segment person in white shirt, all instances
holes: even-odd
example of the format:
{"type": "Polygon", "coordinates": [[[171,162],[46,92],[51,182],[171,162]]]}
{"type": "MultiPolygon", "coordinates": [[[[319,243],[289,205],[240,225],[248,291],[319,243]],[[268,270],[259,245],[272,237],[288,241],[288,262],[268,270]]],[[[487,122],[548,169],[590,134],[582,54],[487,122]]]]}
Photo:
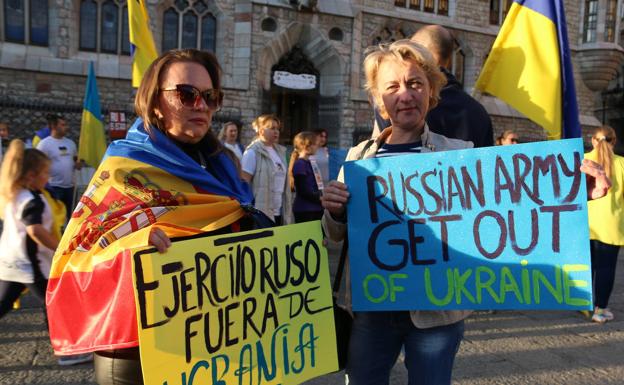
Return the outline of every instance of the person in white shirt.
{"type": "Polygon", "coordinates": [[[73,177],[76,164],[77,149],[75,144],[72,140],[65,137],[68,132],[68,127],[64,118],[56,114],[53,119],[49,119],[51,134],[38,143],[37,148],[48,156],[51,161],[50,178],[48,182],[47,188],[52,196],[66,204],[67,219],[69,219],[73,210],[74,186],[73,177]]]}
{"type": "Polygon", "coordinates": [[[222,142],[225,147],[232,151],[239,161],[241,161],[243,156],[244,148],[238,141],[239,129],[235,122],[229,121],[224,124],[218,135],[218,139],[222,142]]]}
{"type": "Polygon", "coordinates": [[[257,138],[248,146],[243,155],[242,162],[242,179],[251,184],[255,202],[255,207],[271,218],[274,218],[277,225],[288,224],[292,223],[291,192],[287,176],[286,149],[277,143],[279,139],[280,121],[276,116],[269,114],[264,114],[255,119],[252,124],[258,134],[257,138]]]}

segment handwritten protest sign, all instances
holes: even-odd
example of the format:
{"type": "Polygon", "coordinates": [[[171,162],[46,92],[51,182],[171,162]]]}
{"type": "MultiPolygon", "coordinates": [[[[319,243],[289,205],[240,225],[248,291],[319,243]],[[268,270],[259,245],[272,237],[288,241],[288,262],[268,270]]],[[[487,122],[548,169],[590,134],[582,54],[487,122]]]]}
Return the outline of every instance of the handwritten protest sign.
{"type": "Polygon", "coordinates": [[[347,206],[353,300],[353,309],[358,310],[498,309],[591,309],[591,278],[585,178],[579,169],[583,155],[582,141],[577,139],[528,144],[369,159],[345,164],[345,181],[352,195],[347,206]]]}
{"type": "Polygon", "coordinates": [[[157,385],[299,384],[308,379],[337,370],[337,357],[331,294],[326,250],[323,245],[319,221],[228,235],[174,240],[168,252],[161,254],[152,249],[136,252],[133,257],[141,358],[145,383],[157,385]]]}

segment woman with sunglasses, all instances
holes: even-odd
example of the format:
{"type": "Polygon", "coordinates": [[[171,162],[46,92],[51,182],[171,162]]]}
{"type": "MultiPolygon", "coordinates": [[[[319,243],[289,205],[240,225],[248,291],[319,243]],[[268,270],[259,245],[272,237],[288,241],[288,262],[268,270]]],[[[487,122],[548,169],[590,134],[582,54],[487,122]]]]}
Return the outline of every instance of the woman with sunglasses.
{"type": "Polygon", "coordinates": [[[210,128],[213,115],[220,108],[223,96],[221,88],[221,70],[215,56],[208,52],[189,49],[166,52],[151,64],[144,76],[135,98],[135,109],[139,117],[129,131],[126,139],[112,143],[90,186],[81,199],[56,253],[47,298],[50,308],[51,340],[56,353],[62,355],[95,351],[95,379],[99,385],[143,383],[140,362],[131,272],[129,249],[148,244],[162,253],[170,247],[172,237],[197,234],[203,231],[226,233],[250,228],[250,223],[259,221],[248,207],[253,198],[247,184],[242,179],[231,152],[225,150],[210,128]],[[81,278],[72,278],[76,265],[81,265],[81,278]]]}
{"type": "Polygon", "coordinates": [[[247,148],[243,155],[242,162],[242,178],[251,184],[255,202],[255,207],[274,220],[277,225],[289,224],[293,222],[292,217],[291,191],[288,179],[288,164],[286,160],[286,148],[278,144],[280,125],[279,119],[271,114],[265,114],[256,118],[251,124],[257,133],[257,137],[247,148]]]}

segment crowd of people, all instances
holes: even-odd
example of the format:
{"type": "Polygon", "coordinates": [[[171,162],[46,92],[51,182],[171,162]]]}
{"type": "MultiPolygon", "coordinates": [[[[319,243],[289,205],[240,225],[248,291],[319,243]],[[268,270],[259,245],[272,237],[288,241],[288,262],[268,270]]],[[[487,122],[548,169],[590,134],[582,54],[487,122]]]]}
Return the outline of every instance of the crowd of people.
{"type": "MultiPolygon", "coordinates": [[[[107,154],[146,164],[144,175],[158,175],[161,191],[174,191],[181,181],[192,186],[184,199],[164,201],[158,199],[109,208],[106,215],[74,213],[73,171],[81,166],[74,142],[67,138],[67,122],[59,115],[49,116],[47,129],[38,131],[31,150],[16,139],[6,149],[0,172],[0,214],[4,222],[0,244],[4,253],[0,258],[0,318],[9,311],[25,287],[44,303],[47,286],[49,311],[60,319],[47,318],[52,334],[75,321],[63,311],[62,299],[48,283],[50,269],[62,271],[64,262],[88,252],[90,256],[109,255],[117,240],[131,235],[110,235],[128,215],[174,205],[190,210],[214,207],[212,216],[203,217],[179,215],[169,224],[155,217],[134,231],[147,231],[147,243],[164,253],[182,227],[188,232],[208,230],[221,234],[266,226],[321,220],[327,236],[336,241],[344,241],[348,220],[345,207],[352,190],[342,182],[342,174],[330,182],[326,130],[299,132],[293,139],[292,153],[280,144],[281,119],[271,114],[260,115],[251,123],[257,137],[245,147],[240,142],[241,128],[234,121],[223,124],[217,136],[211,127],[213,116],[220,108],[224,99],[219,62],[213,54],[190,49],[165,52],[149,67],[136,94],[135,107],[138,117],[125,139],[111,144],[107,154]],[[54,199],[63,202],[65,210],[60,221],[53,214],[54,199]],[[67,228],[60,240],[54,229],[67,228]],[[85,240],[84,231],[98,235],[85,240]],[[42,195],[49,190],[52,200],[42,195]],[[111,240],[95,244],[98,239],[111,240]]],[[[463,90],[449,70],[453,48],[452,34],[441,26],[429,26],[421,29],[411,38],[369,49],[364,62],[367,89],[374,104],[374,136],[350,149],[346,160],[492,146],[494,142],[492,123],[485,109],[463,90]]],[[[388,384],[390,371],[403,348],[410,384],[450,384],[454,359],[464,334],[464,321],[471,311],[446,310],[442,311],[407,311],[355,312],[346,371],[349,385],[388,384]]],[[[615,318],[607,306],[612,289],[619,246],[624,244],[624,159],[614,154],[615,132],[610,127],[599,127],[592,136],[593,149],[581,167],[590,182],[589,201],[592,271],[596,295],[592,320],[601,324],[615,318]]],[[[69,333],[70,337],[51,335],[53,347],[72,363],[81,362],[85,352],[94,352],[96,382],[101,385],[118,383],[143,384],[136,331],[122,332],[137,323],[134,317],[90,325],[89,332],[98,336],[92,340],[69,333]]],[[[99,284],[94,278],[89,287],[76,287],[72,304],[91,301],[87,293],[99,284]]],[[[506,130],[495,142],[500,145],[518,143],[518,134],[506,130]]],[[[110,310],[119,305],[119,298],[100,301],[110,310]]],[[[128,280],[129,269],[118,269],[116,280],[128,280]]],[[[0,124],[0,140],[6,141],[2,130],[9,128],[0,124]]]]}

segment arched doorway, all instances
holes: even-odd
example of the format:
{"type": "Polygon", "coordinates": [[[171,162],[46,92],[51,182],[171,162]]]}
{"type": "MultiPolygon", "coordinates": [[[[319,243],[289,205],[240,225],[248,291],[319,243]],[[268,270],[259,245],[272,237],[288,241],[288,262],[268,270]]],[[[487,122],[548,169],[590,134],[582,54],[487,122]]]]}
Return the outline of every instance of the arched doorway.
{"type": "Polygon", "coordinates": [[[260,54],[256,74],[261,90],[261,113],[275,113],[283,119],[285,128],[281,138],[282,142],[289,144],[296,133],[305,130],[323,128],[328,130],[330,146],[339,143],[340,132],[342,128],[344,90],[348,80],[345,64],[336,50],[323,33],[308,24],[293,22],[271,41],[267,42],[260,54]],[[305,90],[284,87],[278,88],[274,83],[275,71],[284,70],[296,76],[315,78],[315,86],[305,90]]]}
{"type": "Polygon", "coordinates": [[[271,86],[269,91],[265,93],[263,102],[264,106],[263,110],[276,114],[282,122],[282,129],[280,135],[280,143],[291,145],[295,135],[301,131],[312,130],[318,128],[319,102],[319,72],[297,44],[271,68],[271,86]]]}

